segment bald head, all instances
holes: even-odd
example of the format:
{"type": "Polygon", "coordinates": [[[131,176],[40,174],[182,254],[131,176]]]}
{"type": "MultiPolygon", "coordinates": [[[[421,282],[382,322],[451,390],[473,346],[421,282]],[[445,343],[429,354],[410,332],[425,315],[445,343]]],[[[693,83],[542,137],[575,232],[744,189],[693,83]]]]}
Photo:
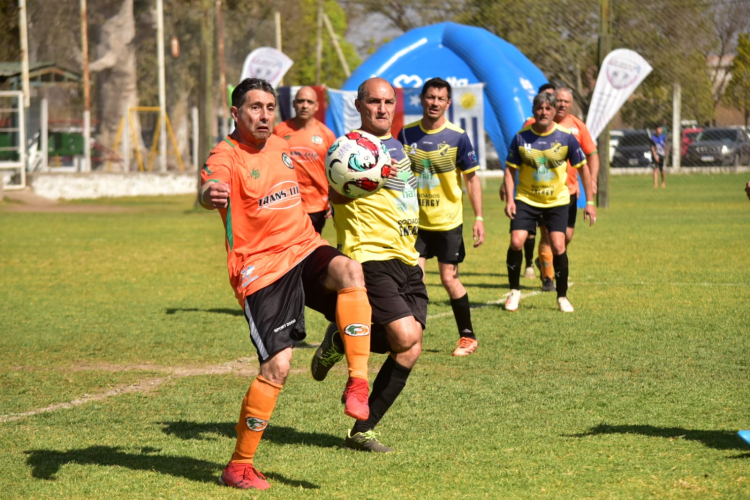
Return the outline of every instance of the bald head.
{"type": "Polygon", "coordinates": [[[395,90],[389,82],[381,78],[376,77],[369,79],[362,83],[358,89],[358,95],[355,101],[355,106],[361,117],[362,121],[362,129],[379,137],[389,134],[394,116],[396,103],[396,95],[395,90]]]}
{"type": "Polygon", "coordinates": [[[295,121],[298,126],[303,127],[314,120],[315,113],[317,112],[319,107],[317,94],[313,88],[309,86],[301,87],[296,94],[293,104],[296,114],[295,121]]]}
{"type": "Polygon", "coordinates": [[[555,121],[560,121],[566,118],[569,114],[573,99],[570,89],[564,88],[560,88],[555,91],[555,95],[557,102],[555,121]]]}

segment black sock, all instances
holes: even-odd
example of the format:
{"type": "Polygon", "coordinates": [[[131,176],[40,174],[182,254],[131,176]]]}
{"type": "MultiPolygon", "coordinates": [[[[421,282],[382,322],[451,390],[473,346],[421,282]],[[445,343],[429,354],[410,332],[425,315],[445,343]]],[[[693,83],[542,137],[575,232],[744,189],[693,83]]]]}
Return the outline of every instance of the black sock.
{"type": "Polygon", "coordinates": [[[459,337],[464,337],[476,339],[475,333],[474,333],[471,320],[471,310],[467,292],[463,297],[456,299],[451,299],[450,301],[458,329],[459,337]]]}
{"type": "Polygon", "coordinates": [[[535,238],[530,238],[528,236],[524,244],[524,250],[526,263],[526,267],[533,267],[533,257],[535,245],[535,238]]]}
{"type": "Polygon", "coordinates": [[[411,370],[406,368],[399,364],[389,355],[385,362],[381,368],[373,384],[372,391],[369,397],[369,401],[370,417],[365,421],[357,420],[352,429],[351,433],[352,435],[359,432],[366,432],[374,428],[392,405],[405,386],[411,370]]]}
{"type": "Polygon", "coordinates": [[[515,290],[520,290],[520,282],[521,266],[523,262],[523,250],[513,250],[509,247],[507,254],[507,258],[506,262],[507,266],[510,289],[515,290]]]}
{"type": "Polygon", "coordinates": [[[388,340],[386,331],[381,325],[372,325],[370,337],[370,351],[374,353],[385,354],[392,350],[388,340]]]}
{"type": "Polygon", "coordinates": [[[562,255],[553,255],[553,266],[555,274],[557,297],[565,297],[568,289],[568,283],[569,263],[567,254],[565,251],[562,255]]]}

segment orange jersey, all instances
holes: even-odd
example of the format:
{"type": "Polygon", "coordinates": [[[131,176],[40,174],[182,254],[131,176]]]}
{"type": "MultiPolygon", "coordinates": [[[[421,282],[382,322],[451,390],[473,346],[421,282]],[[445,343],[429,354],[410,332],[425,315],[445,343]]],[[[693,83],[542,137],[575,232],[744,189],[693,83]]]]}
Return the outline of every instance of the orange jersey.
{"type": "MultiPolygon", "coordinates": [[[[558,123],[571,131],[578,141],[585,156],[589,156],[597,152],[597,147],[592,138],[584,122],[569,113],[567,117],[558,123]]],[[[567,177],[567,185],[571,196],[577,194],[579,190],[578,183],[578,174],[577,169],[571,167],[568,162],[567,177]]],[[[535,123],[535,118],[531,117],[525,122],[524,127],[535,123]]]]}
{"type": "Polygon", "coordinates": [[[230,282],[240,303],[249,295],[279,279],[315,249],[327,243],[314,231],[311,221],[302,208],[299,185],[286,141],[271,135],[262,150],[257,150],[227,137],[212,150],[201,173],[202,183],[217,182],[229,183],[230,188],[229,203],[227,209],[219,209],[226,231],[227,260],[230,282]]]}
{"type": "Polygon", "coordinates": [[[304,209],[308,213],[314,213],[328,210],[328,183],[325,172],[325,159],[327,151],[336,138],[331,130],[318,120],[314,119],[314,123],[310,128],[299,129],[292,118],[275,126],[273,134],[288,140],[298,180],[304,209]]]}

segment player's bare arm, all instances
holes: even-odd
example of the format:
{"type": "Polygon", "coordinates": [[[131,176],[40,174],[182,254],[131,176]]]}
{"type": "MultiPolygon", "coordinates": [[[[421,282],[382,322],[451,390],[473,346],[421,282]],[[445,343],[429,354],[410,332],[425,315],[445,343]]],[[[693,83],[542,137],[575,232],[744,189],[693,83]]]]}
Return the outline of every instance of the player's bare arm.
{"type": "Polygon", "coordinates": [[[592,192],[593,196],[596,196],[598,192],[598,178],[600,166],[599,157],[598,153],[595,152],[588,156],[587,157],[587,162],[591,176],[592,188],[592,192]]]}
{"type": "Polygon", "coordinates": [[[592,188],[592,179],[591,174],[585,165],[579,169],[585,192],[587,201],[586,207],[584,210],[584,221],[588,220],[591,227],[596,221],[596,209],[594,204],[592,203],[594,196],[592,188]]]}
{"type": "Polygon", "coordinates": [[[467,191],[476,219],[473,226],[473,244],[474,248],[478,247],[484,242],[485,232],[482,216],[482,196],[480,179],[476,174],[476,172],[471,172],[464,175],[467,191]]]}
{"type": "MultiPolygon", "coordinates": [[[[516,169],[507,165],[504,177],[503,186],[505,189],[505,198],[506,203],[505,212],[506,216],[513,220],[516,210],[515,201],[511,193],[514,193],[515,185],[515,177],[516,169]]],[[[501,190],[501,199],[503,194],[501,190]]]]}
{"type": "Polygon", "coordinates": [[[219,182],[207,182],[201,188],[200,202],[203,207],[210,210],[222,208],[226,208],[228,206],[228,202],[230,191],[229,183],[219,182]]]}

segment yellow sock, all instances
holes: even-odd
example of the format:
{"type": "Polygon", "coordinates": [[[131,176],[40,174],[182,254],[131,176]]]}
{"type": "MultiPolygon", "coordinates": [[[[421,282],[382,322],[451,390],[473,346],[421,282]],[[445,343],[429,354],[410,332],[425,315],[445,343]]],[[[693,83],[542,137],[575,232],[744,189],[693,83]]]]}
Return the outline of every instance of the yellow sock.
{"type": "Polygon", "coordinates": [[[269,381],[259,374],[249,388],[243,400],[239,422],[235,428],[238,434],[236,446],[231,461],[241,463],[253,463],[253,458],[275,406],[277,398],[283,386],[269,381]]]}
{"type": "Polygon", "coordinates": [[[368,363],[370,351],[370,336],[372,310],[364,287],[352,287],[339,290],[337,299],[336,316],[336,321],[344,346],[350,377],[368,380],[368,363]]]}

